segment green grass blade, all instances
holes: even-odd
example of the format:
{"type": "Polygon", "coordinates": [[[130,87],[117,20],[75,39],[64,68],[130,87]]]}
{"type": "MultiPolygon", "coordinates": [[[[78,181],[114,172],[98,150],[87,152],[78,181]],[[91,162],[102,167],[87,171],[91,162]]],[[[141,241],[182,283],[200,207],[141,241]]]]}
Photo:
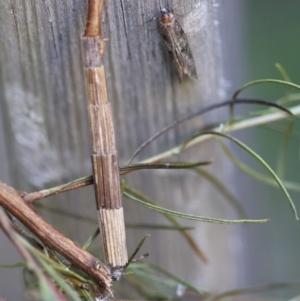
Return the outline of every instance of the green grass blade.
{"type": "Polygon", "coordinates": [[[133,201],[136,203],[153,210],[164,214],[171,215],[177,217],[194,220],[212,223],[223,224],[233,224],[254,223],[264,223],[269,221],[268,219],[258,220],[252,220],[248,219],[242,220],[231,220],[219,219],[211,218],[200,216],[189,214],[167,209],[162,207],[145,202],[131,195],[125,191],[123,192],[124,196],[128,199],[133,201]]]}
{"type": "Polygon", "coordinates": [[[290,77],[289,76],[287,72],[284,68],[280,63],[276,63],[275,66],[280,73],[284,81],[288,82],[292,82],[290,77]]]}
{"type": "MultiPolygon", "coordinates": [[[[44,260],[42,259],[41,255],[42,253],[30,245],[26,240],[21,237],[18,237],[29,251],[31,252],[40,263],[47,273],[60,287],[63,291],[71,297],[73,301],[82,301],[74,291],[66,282],[62,277],[62,276],[55,271],[51,266],[51,265],[44,260]]],[[[44,293],[45,292],[49,291],[50,288],[46,288],[48,287],[46,283],[41,282],[40,284],[42,285],[41,289],[44,289],[44,293]]],[[[49,299],[49,301],[52,300],[57,300],[56,298],[54,299],[49,299]]],[[[40,275],[36,275],[40,278],[40,275]]],[[[42,273],[41,271],[41,275],[43,275],[42,273]]]]}
{"type": "Polygon", "coordinates": [[[42,259],[40,257],[36,257],[47,272],[57,283],[65,293],[69,295],[72,299],[74,301],[82,301],[79,297],[75,292],[55,270],[48,264],[42,259]]]}
{"type": "MultiPolygon", "coordinates": [[[[223,144],[222,146],[223,150],[226,155],[238,169],[249,175],[255,179],[264,183],[271,186],[279,188],[278,187],[278,185],[276,181],[272,178],[259,172],[258,172],[239,160],[231,153],[227,147],[223,144]]],[[[297,183],[286,181],[282,181],[284,185],[288,190],[292,190],[298,192],[300,192],[300,185],[297,183]]]]}
{"type": "Polygon", "coordinates": [[[125,224],[126,228],[136,229],[140,229],[145,228],[143,229],[159,230],[163,230],[180,231],[187,231],[196,229],[193,227],[177,226],[173,226],[154,224],[127,224],[127,223],[125,224]]]}
{"type": "Polygon", "coordinates": [[[90,237],[87,241],[82,248],[82,249],[87,250],[89,247],[100,233],[100,231],[99,226],[90,237]]]}
{"type": "MultiPolygon", "coordinates": [[[[186,241],[190,246],[198,257],[205,263],[207,263],[208,259],[204,253],[189,233],[185,231],[181,231],[180,234],[184,237],[186,241]]],[[[148,203],[155,205],[157,205],[157,202],[147,196],[144,195],[131,187],[125,185],[124,181],[122,184],[123,186],[122,192],[127,191],[125,192],[129,192],[132,195],[140,199],[142,199],[148,203]]],[[[182,227],[181,223],[173,216],[171,215],[165,215],[164,213],[164,217],[170,221],[175,227],[182,227]]]]}
{"type": "Polygon", "coordinates": [[[87,301],[95,301],[95,297],[94,299],[89,292],[85,289],[82,289],[81,292],[83,296],[84,296],[87,301]]]}
{"type": "Polygon", "coordinates": [[[244,90],[250,87],[258,84],[267,83],[275,83],[279,84],[284,85],[295,88],[299,90],[300,90],[300,86],[289,82],[287,81],[280,80],[274,79],[263,79],[261,80],[257,80],[249,82],[244,85],[234,92],[233,96],[231,97],[234,99],[236,99],[239,94],[244,90]]]}
{"type": "Polygon", "coordinates": [[[23,267],[22,268],[26,266],[26,263],[24,262],[18,262],[14,264],[9,265],[1,264],[0,263],[0,268],[10,268],[8,269],[13,268],[19,268],[23,267]]]}
{"type": "MultiPolygon", "coordinates": [[[[207,131],[209,132],[205,132],[198,135],[196,136],[203,135],[214,135],[223,137],[228,139],[232,141],[238,145],[246,151],[259,162],[267,169],[279,186],[283,192],[287,199],[294,213],[296,220],[299,220],[296,208],[288,192],[282,182],[270,166],[255,152],[239,140],[231,136],[219,132],[207,131]]],[[[193,136],[195,137],[189,139],[189,141],[197,137],[193,136]]]]}

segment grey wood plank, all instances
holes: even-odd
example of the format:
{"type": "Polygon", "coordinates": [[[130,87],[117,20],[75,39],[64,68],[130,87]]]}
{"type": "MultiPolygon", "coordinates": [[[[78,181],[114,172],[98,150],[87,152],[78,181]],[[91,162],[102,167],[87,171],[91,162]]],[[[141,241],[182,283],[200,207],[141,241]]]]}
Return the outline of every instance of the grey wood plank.
{"type": "MultiPolygon", "coordinates": [[[[0,93],[5,133],[5,144],[9,152],[9,167],[13,176],[11,184],[18,189],[30,191],[39,188],[47,187],[91,173],[91,148],[80,43],[80,38],[84,30],[87,1],[77,0],[47,0],[43,1],[25,0],[5,0],[0,2],[0,93]]],[[[118,150],[123,165],[136,148],[152,134],[171,121],[209,103],[217,102],[224,97],[222,62],[216,0],[183,0],[175,9],[186,31],[195,60],[198,74],[197,82],[187,78],[181,83],[175,73],[161,36],[157,30],[157,22],[148,20],[159,13],[159,1],[120,0],[108,1],[103,19],[104,36],[108,38],[106,45],[105,62],[107,73],[108,93],[113,106],[118,150]]],[[[142,249],[151,253],[150,259],[196,285],[206,286],[220,290],[233,285],[236,281],[235,257],[226,247],[235,230],[231,227],[205,224],[197,224],[193,236],[210,257],[210,264],[205,266],[195,256],[178,233],[152,231],[152,236],[142,249]]],[[[154,198],[166,207],[191,213],[220,218],[236,218],[232,210],[208,183],[188,171],[144,171],[126,177],[126,182],[154,198]]],[[[167,149],[183,141],[203,123],[222,119],[222,112],[218,111],[201,119],[194,120],[165,135],[153,143],[140,155],[141,159],[167,149]]],[[[216,161],[209,169],[216,172],[219,177],[229,179],[230,175],[217,144],[208,143],[187,152],[180,160],[206,160],[213,157],[216,161]]],[[[63,203],[64,208],[92,215],[96,211],[92,189],[87,189],[82,192],[55,198],[55,204],[63,203]]],[[[125,214],[127,222],[164,222],[162,216],[125,202],[125,214]]],[[[66,233],[78,233],[81,240],[88,237],[86,228],[73,221],[52,217],[53,223],[60,223],[66,233]]],[[[145,232],[141,230],[128,230],[128,248],[131,253],[145,232]]],[[[196,225],[189,222],[183,221],[184,225],[196,225]]]]}

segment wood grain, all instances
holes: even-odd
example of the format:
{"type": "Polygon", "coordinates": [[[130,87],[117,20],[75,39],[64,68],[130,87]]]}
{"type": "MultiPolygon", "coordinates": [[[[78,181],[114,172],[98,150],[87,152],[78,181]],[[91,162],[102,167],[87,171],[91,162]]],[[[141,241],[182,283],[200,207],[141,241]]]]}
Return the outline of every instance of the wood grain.
{"type": "MultiPolygon", "coordinates": [[[[80,41],[86,22],[88,1],[76,0],[47,0],[43,1],[27,0],[5,0],[0,2],[0,96],[6,135],[5,143],[9,154],[9,166],[12,177],[11,185],[20,190],[30,191],[34,188],[50,187],[91,173],[90,157],[92,150],[90,138],[83,65],[80,41]]],[[[107,38],[104,59],[108,97],[111,101],[115,127],[116,145],[119,155],[120,164],[124,165],[136,148],[155,132],[173,120],[209,103],[218,101],[224,97],[222,64],[216,4],[211,0],[185,0],[176,9],[176,13],[183,16],[188,13],[189,29],[185,28],[197,67],[198,81],[184,79],[181,84],[175,74],[155,21],[146,22],[159,12],[159,1],[122,0],[118,1],[106,1],[104,8],[106,12],[102,19],[103,36],[107,38]]],[[[239,272],[236,263],[236,253],[227,247],[230,240],[235,238],[235,228],[181,221],[186,225],[196,226],[193,236],[209,256],[210,265],[204,265],[184,242],[179,233],[151,231],[152,235],[141,251],[150,252],[150,260],[194,284],[222,291],[229,287],[235,287],[239,272]]],[[[218,193],[205,181],[186,171],[146,171],[126,176],[126,182],[155,199],[164,207],[212,217],[236,218],[235,214],[218,193]]],[[[203,123],[222,120],[223,113],[219,111],[200,120],[194,120],[165,135],[147,148],[137,159],[143,159],[181,143],[203,123]]],[[[188,152],[180,161],[199,161],[214,158],[214,164],[208,169],[216,174],[230,184],[231,173],[223,159],[217,144],[209,143],[188,152]]],[[[92,191],[72,194],[54,199],[67,209],[77,210],[86,214],[96,214],[92,191]]],[[[124,206],[125,220],[131,223],[165,223],[164,219],[156,213],[151,212],[126,202],[124,206]]],[[[77,222],[53,217],[53,223],[62,223],[68,232],[87,238],[86,228],[77,222]]],[[[133,251],[144,234],[144,230],[127,230],[129,252],[133,251]]]]}

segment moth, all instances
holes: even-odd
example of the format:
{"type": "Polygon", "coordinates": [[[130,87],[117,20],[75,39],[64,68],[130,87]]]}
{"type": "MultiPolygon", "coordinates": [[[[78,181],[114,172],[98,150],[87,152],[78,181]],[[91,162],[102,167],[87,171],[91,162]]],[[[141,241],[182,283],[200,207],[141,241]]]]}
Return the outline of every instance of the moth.
{"type": "Polygon", "coordinates": [[[179,22],[174,15],[173,10],[166,7],[160,9],[160,16],[158,24],[161,33],[163,37],[164,41],[174,65],[177,75],[181,81],[185,74],[191,78],[197,80],[197,74],[194,59],[188,42],[187,37],[182,27],[179,22]]]}

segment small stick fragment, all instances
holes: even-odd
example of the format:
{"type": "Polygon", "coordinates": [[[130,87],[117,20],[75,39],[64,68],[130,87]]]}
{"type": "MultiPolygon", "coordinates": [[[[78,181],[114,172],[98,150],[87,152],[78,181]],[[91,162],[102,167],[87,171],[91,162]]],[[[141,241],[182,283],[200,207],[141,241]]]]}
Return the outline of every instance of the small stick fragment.
{"type": "Polygon", "coordinates": [[[88,14],[86,27],[84,35],[85,36],[93,37],[98,36],[101,34],[101,30],[100,13],[101,12],[104,0],[89,0],[88,10],[88,14]]]}

